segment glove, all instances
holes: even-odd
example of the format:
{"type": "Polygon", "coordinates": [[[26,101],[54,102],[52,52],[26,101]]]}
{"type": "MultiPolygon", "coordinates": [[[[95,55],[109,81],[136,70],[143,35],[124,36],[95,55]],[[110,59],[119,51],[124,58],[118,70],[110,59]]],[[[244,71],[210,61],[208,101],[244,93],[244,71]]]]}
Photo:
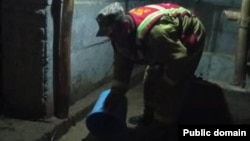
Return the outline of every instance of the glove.
{"type": "Polygon", "coordinates": [[[108,112],[114,111],[119,105],[123,99],[124,97],[125,99],[125,92],[123,92],[116,90],[112,90],[111,88],[111,91],[109,95],[107,97],[104,103],[104,110],[108,112]]]}

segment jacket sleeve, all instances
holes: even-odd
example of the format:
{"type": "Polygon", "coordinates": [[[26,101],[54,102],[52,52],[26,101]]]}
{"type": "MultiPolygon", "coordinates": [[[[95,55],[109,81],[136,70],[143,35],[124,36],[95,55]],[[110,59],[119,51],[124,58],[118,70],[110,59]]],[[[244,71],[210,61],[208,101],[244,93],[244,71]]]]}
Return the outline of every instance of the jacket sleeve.
{"type": "Polygon", "coordinates": [[[132,60],[124,56],[120,53],[117,51],[116,47],[113,42],[112,44],[114,51],[114,53],[113,76],[111,90],[113,91],[117,91],[125,93],[128,90],[130,79],[132,72],[134,64],[132,60]]]}

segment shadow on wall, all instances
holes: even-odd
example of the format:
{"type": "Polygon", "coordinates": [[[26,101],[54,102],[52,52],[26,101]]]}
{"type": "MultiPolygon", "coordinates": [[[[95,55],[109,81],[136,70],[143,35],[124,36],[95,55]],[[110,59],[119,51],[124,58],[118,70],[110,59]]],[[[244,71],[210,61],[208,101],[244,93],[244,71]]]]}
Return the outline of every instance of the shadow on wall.
{"type": "Polygon", "coordinates": [[[233,124],[232,120],[224,95],[222,88],[216,84],[203,80],[197,80],[193,82],[192,81],[191,92],[188,97],[184,106],[180,120],[181,124],[233,124]]]}

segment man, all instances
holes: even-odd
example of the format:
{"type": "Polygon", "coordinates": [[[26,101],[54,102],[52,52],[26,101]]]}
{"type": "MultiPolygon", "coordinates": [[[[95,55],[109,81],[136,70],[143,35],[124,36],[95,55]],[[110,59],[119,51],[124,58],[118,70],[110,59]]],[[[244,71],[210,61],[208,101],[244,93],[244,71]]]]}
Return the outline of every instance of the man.
{"type": "Polygon", "coordinates": [[[179,114],[182,104],[184,98],[187,93],[189,83],[192,79],[201,57],[205,40],[205,34],[204,27],[199,19],[188,10],[176,4],[168,3],[163,3],[141,6],[133,9],[126,13],[121,5],[117,1],[103,8],[99,13],[96,19],[99,25],[99,30],[96,36],[106,36],[110,38],[114,51],[114,68],[111,92],[104,105],[106,110],[113,110],[117,105],[128,89],[129,82],[132,71],[135,64],[146,64],[147,66],[144,79],[144,110],[141,116],[131,118],[129,121],[135,124],[141,123],[144,125],[148,125],[156,121],[162,125],[166,125],[170,127],[177,124],[179,114]]]}

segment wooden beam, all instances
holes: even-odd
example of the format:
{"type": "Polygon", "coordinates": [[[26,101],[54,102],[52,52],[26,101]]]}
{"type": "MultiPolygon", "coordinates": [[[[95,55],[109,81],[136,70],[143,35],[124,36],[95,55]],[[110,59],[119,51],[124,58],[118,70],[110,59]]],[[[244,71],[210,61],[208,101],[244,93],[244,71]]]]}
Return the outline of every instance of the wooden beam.
{"type": "Polygon", "coordinates": [[[71,92],[71,81],[70,68],[71,70],[70,63],[70,58],[71,38],[71,31],[72,21],[74,6],[74,0],[63,0],[62,19],[61,24],[60,37],[58,55],[58,73],[58,77],[57,81],[58,81],[57,93],[55,93],[55,116],[62,119],[67,118],[69,113],[69,100],[71,92]]]}

